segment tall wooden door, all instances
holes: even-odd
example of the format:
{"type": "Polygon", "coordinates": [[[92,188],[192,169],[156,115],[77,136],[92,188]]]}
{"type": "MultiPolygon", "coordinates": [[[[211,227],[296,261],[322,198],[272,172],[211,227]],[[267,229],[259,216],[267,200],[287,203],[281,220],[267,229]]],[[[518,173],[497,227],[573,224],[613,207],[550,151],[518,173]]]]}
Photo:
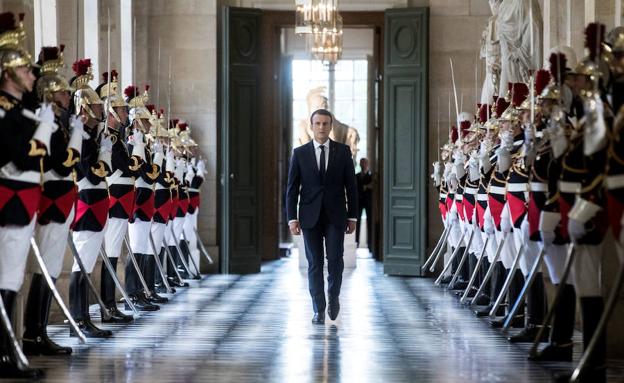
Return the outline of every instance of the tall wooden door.
{"type": "Polygon", "coordinates": [[[428,8],[423,8],[387,10],[385,15],[384,118],[384,175],[383,208],[384,268],[385,273],[396,275],[420,275],[420,267],[425,256],[427,211],[426,207],[427,163],[427,100],[428,62],[428,8]]]}
{"type": "Polygon", "coordinates": [[[260,246],[260,205],[261,200],[259,175],[261,164],[258,152],[259,112],[260,96],[259,88],[260,64],[260,35],[261,11],[256,9],[225,7],[222,12],[221,27],[220,98],[220,180],[221,184],[220,201],[222,262],[221,272],[239,274],[259,272],[261,263],[260,246]]]}

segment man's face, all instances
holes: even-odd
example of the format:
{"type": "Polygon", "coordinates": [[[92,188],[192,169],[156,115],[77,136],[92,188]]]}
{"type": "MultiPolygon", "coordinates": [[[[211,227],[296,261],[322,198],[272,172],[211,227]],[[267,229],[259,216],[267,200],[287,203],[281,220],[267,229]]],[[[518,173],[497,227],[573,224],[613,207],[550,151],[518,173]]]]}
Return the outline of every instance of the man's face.
{"type": "Polygon", "coordinates": [[[20,82],[19,86],[24,88],[23,92],[32,92],[34,84],[36,80],[35,76],[32,72],[32,68],[29,66],[22,66],[15,69],[14,70],[15,75],[20,82]]]}
{"type": "Polygon", "coordinates": [[[90,107],[98,122],[103,121],[104,117],[103,115],[104,111],[103,106],[102,104],[92,104],[94,105],[90,105],[90,107]]]}
{"type": "Polygon", "coordinates": [[[54,103],[64,109],[68,109],[70,104],[71,95],[69,91],[60,91],[52,93],[52,96],[54,103]]]}
{"type": "Polygon", "coordinates": [[[115,112],[116,112],[120,119],[122,125],[127,125],[128,121],[128,111],[126,107],[122,106],[120,107],[114,107],[115,112]]]}
{"type": "Polygon", "coordinates": [[[315,114],[312,120],[312,130],[314,135],[314,139],[318,142],[323,143],[327,140],[332,129],[331,117],[325,115],[315,114]]]}
{"type": "Polygon", "coordinates": [[[366,158],[362,158],[360,161],[360,166],[363,171],[367,171],[369,166],[368,160],[366,158]]]}

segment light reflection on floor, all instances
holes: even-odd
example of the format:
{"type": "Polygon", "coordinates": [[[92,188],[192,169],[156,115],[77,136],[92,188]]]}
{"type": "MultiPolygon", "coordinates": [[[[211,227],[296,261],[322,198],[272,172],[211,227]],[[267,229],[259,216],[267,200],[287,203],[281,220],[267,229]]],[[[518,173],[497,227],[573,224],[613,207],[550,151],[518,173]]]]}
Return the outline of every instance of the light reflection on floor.
{"type": "Polygon", "coordinates": [[[502,336],[458,304],[456,300],[426,279],[389,277],[382,274],[382,265],[371,259],[358,258],[358,269],[345,272],[341,299],[342,309],[337,322],[328,321],[324,326],[312,325],[310,321],[312,314],[305,271],[298,269],[296,257],[264,264],[261,274],[243,276],[225,275],[209,276],[178,293],[161,311],[144,315],[129,326],[103,326],[115,330],[115,338],[104,341],[90,340],[84,346],[67,337],[67,328],[53,325],[51,331],[58,343],[76,345],[75,355],[68,358],[31,358],[31,364],[47,369],[49,381],[76,381],[153,382],[157,381],[298,382],[456,382],[460,381],[523,382],[549,381],[551,374],[546,369],[526,361],[524,351],[507,343],[502,336]]]}

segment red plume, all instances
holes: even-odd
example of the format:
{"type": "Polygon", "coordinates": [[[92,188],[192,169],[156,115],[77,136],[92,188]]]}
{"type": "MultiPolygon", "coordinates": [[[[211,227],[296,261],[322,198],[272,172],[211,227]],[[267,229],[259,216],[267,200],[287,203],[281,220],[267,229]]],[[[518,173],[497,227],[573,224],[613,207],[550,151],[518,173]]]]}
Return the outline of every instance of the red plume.
{"type": "Polygon", "coordinates": [[[62,52],[60,53],[64,52],[65,46],[64,44],[60,44],[59,48],[59,52],[62,52]]]}
{"type": "Polygon", "coordinates": [[[589,56],[590,60],[595,61],[601,52],[601,44],[604,40],[605,32],[605,25],[598,23],[591,23],[586,27],[585,34],[585,46],[589,51],[589,56]]]}
{"type": "Polygon", "coordinates": [[[146,84],[145,87],[145,92],[149,91],[150,87],[151,86],[146,84]]]}
{"type": "Polygon", "coordinates": [[[188,125],[186,122],[182,122],[178,124],[178,126],[180,130],[181,131],[185,131],[187,129],[188,125]]]}
{"type": "Polygon", "coordinates": [[[451,143],[455,143],[457,141],[458,137],[458,132],[457,128],[453,125],[451,128],[451,143]]]}
{"type": "Polygon", "coordinates": [[[536,72],[535,83],[535,91],[536,95],[540,95],[545,87],[547,86],[551,79],[550,74],[547,70],[543,69],[541,69],[536,72]]]}
{"type": "Polygon", "coordinates": [[[118,73],[117,71],[113,69],[111,72],[111,81],[113,81],[117,79],[118,79],[118,73]]]}
{"type": "Polygon", "coordinates": [[[554,82],[559,83],[557,84],[562,84],[564,80],[564,73],[567,63],[567,59],[564,53],[552,53],[549,58],[550,68],[550,74],[554,82]]]}
{"type": "Polygon", "coordinates": [[[496,101],[496,109],[497,115],[499,118],[508,107],[509,107],[510,103],[507,102],[504,98],[505,97],[498,97],[496,101]]]}
{"type": "Polygon", "coordinates": [[[124,93],[126,97],[131,99],[132,98],[136,97],[139,91],[138,87],[132,86],[134,85],[129,85],[129,86],[125,88],[124,93]]]}
{"type": "Polygon", "coordinates": [[[22,22],[23,22],[23,21],[25,17],[25,13],[19,13],[19,21],[22,22]]]}
{"type": "Polygon", "coordinates": [[[150,113],[153,113],[155,110],[155,105],[153,104],[150,104],[146,105],[146,107],[150,113]]]}
{"type": "Polygon", "coordinates": [[[106,83],[108,82],[108,72],[103,72],[105,73],[102,73],[103,82],[106,83]]]}
{"type": "Polygon", "coordinates": [[[7,12],[0,14],[0,33],[4,33],[4,32],[16,29],[15,22],[15,18],[13,13],[11,12],[7,12]]]}
{"type": "Polygon", "coordinates": [[[514,83],[511,88],[512,98],[512,105],[518,108],[527,97],[529,93],[529,87],[524,83],[514,83]]]}
{"type": "MultiPolygon", "coordinates": [[[[485,123],[487,121],[488,111],[488,107],[490,107],[490,105],[486,104],[480,104],[479,109],[479,120],[481,123],[485,123]]],[[[491,111],[490,114],[491,116],[491,111]]]]}
{"type": "Polygon", "coordinates": [[[83,59],[80,59],[73,63],[72,68],[76,76],[86,75],[88,71],[91,66],[91,59],[87,58],[83,59]]]}

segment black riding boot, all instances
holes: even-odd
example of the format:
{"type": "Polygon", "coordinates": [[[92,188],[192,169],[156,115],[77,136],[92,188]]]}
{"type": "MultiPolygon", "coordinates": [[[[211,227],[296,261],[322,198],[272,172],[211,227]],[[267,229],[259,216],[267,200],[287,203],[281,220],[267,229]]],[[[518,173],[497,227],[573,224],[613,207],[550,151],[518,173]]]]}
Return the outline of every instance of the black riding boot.
{"type": "Polygon", "coordinates": [[[151,293],[150,301],[156,303],[165,303],[170,300],[157,294],[155,287],[155,278],[157,273],[156,266],[156,261],[153,255],[144,254],[142,258],[142,262],[141,267],[148,287],[151,293]]]}
{"type": "Polygon", "coordinates": [[[576,296],[574,287],[567,283],[563,288],[562,294],[558,303],[554,308],[554,315],[551,333],[550,344],[545,347],[541,352],[534,356],[529,357],[530,360],[539,361],[572,361],[573,351],[573,343],[572,338],[574,330],[576,309],[576,296]]]}
{"type": "MultiPolygon", "coordinates": [[[[106,338],[112,336],[112,332],[108,330],[102,330],[95,326],[91,321],[89,311],[89,307],[88,284],[81,272],[72,272],[70,276],[69,295],[70,311],[79,328],[87,338],[106,338]]],[[[70,329],[70,337],[77,337],[78,335],[71,326],[70,329]]]]}
{"type": "MultiPolygon", "coordinates": [[[[534,280],[528,291],[526,298],[526,311],[527,313],[526,326],[524,330],[518,334],[510,337],[508,339],[511,343],[522,342],[533,342],[535,338],[538,334],[541,326],[544,320],[546,309],[546,299],[542,274],[541,272],[536,275],[534,280]]],[[[549,337],[549,331],[543,331],[540,341],[547,342],[549,337]]]]}
{"type": "Polygon", "coordinates": [[[43,275],[36,273],[33,276],[29,292],[25,315],[25,332],[23,338],[23,351],[28,355],[68,355],[72,353],[71,347],[63,347],[57,344],[50,339],[47,334],[47,328],[49,312],[53,295],[51,290],[45,281],[43,275]]]}
{"type": "MultiPolygon", "coordinates": [[[[106,319],[104,313],[102,313],[102,322],[107,323],[127,323],[132,322],[134,318],[131,315],[127,315],[121,312],[117,307],[115,296],[115,292],[116,286],[113,278],[109,272],[105,267],[101,267],[101,297],[110,314],[110,318],[106,319]]],[[[116,273],[118,258],[109,258],[113,271],[116,273]]]]}
{"type": "MultiPolygon", "coordinates": [[[[13,344],[9,335],[2,325],[0,327],[0,377],[4,378],[25,379],[34,379],[42,377],[44,374],[43,370],[29,368],[18,364],[18,359],[13,344]]],[[[8,290],[0,290],[0,297],[2,300],[10,322],[13,317],[16,292],[8,290]]]]}

